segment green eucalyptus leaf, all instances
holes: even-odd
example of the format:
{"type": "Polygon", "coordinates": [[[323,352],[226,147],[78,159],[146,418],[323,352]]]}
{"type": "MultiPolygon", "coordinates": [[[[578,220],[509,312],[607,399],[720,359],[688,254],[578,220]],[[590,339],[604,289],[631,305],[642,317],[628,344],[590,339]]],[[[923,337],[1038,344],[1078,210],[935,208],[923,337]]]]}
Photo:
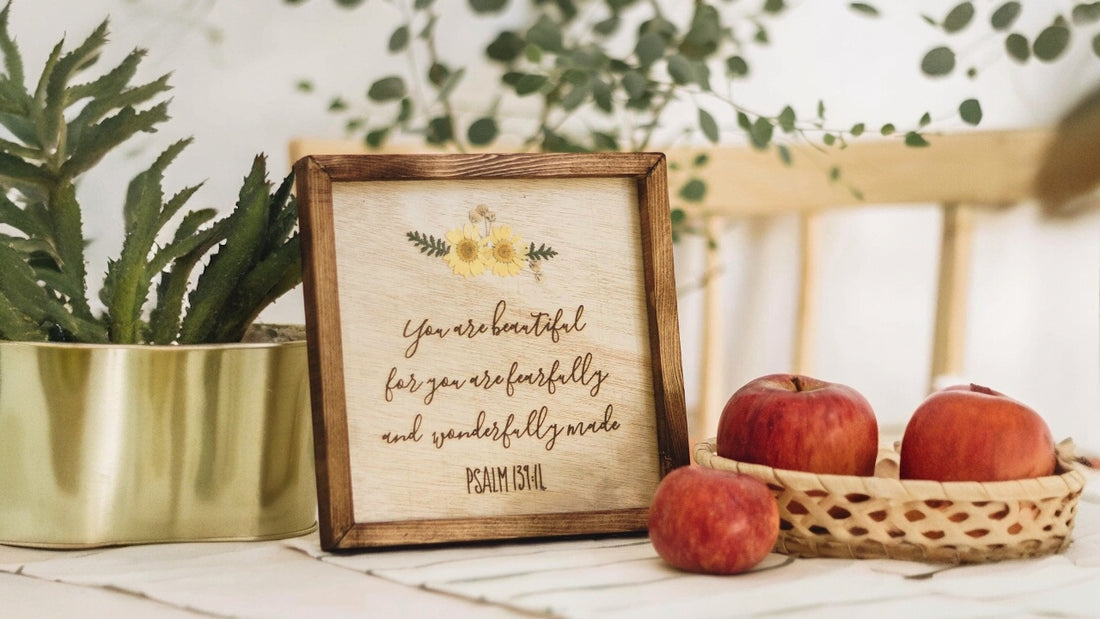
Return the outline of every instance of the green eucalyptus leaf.
{"type": "Polygon", "coordinates": [[[738,55],[734,55],[727,58],[725,62],[727,74],[733,77],[743,77],[748,75],[750,71],[750,68],[746,60],[742,57],[738,55]]]}
{"type": "Polygon", "coordinates": [[[667,66],[669,74],[677,84],[684,85],[691,83],[695,83],[709,91],[709,71],[705,63],[701,61],[692,60],[681,54],[674,54],[667,59],[667,66]]]}
{"type": "Polygon", "coordinates": [[[600,151],[610,151],[612,152],[620,150],[618,139],[613,135],[605,132],[593,131],[590,134],[595,150],[600,151]]]}
{"type": "Polygon", "coordinates": [[[468,4],[475,13],[494,13],[499,12],[505,8],[508,0],[468,0],[468,4]]]}
{"type": "Polygon", "coordinates": [[[668,70],[670,75],[676,83],[683,85],[692,82],[692,71],[690,63],[687,58],[680,54],[676,54],[668,58],[668,70]]]}
{"type": "Polygon", "coordinates": [[[1059,58],[1067,49],[1071,36],[1069,28],[1056,24],[1043,29],[1033,42],[1032,49],[1036,58],[1045,62],[1050,62],[1059,58]]]}
{"type": "Polygon", "coordinates": [[[777,153],[782,163],[786,165],[791,165],[793,158],[790,149],[787,145],[783,144],[779,144],[777,147],[777,153]]]}
{"type": "Polygon", "coordinates": [[[855,12],[865,16],[874,17],[880,17],[880,12],[876,7],[870,4],[862,2],[849,2],[849,8],[855,12]]]}
{"type": "Polygon", "coordinates": [[[919,120],[918,125],[922,128],[927,126],[932,123],[932,118],[930,112],[925,112],[919,120]]]}
{"type": "Polygon", "coordinates": [[[860,122],[855,124],[849,129],[849,133],[854,137],[860,137],[864,133],[866,128],[864,123],[860,122]]]}
{"type": "Polygon", "coordinates": [[[776,14],[780,13],[787,8],[785,0],[766,0],[763,9],[765,13],[772,14],[776,14]]]}
{"type": "Polygon", "coordinates": [[[1091,43],[1091,48],[1095,56],[1100,57],[1100,34],[1093,36],[1091,43]]]}
{"type": "Polygon", "coordinates": [[[473,122],[469,127],[467,131],[467,138],[470,143],[477,146],[483,146],[492,143],[496,138],[498,134],[498,129],[496,119],[492,117],[483,117],[473,122]]]}
{"type": "Polygon", "coordinates": [[[960,104],[959,109],[959,113],[964,122],[970,125],[978,125],[981,121],[983,114],[980,102],[976,99],[967,99],[960,104]]]}
{"type": "Polygon", "coordinates": [[[626,94],[632,99],[637,99],[643,97],[648,90],[649,82],[640,71],[632,70],[625,73],[621,79],[621,83],[626,94]]]}
{"type": "Polygon", "coordinates": [[[678,193],[679,197],[688,202],[700,202],[705,198],[707,191],[707,185],[703,180],[696,178],[692,178],[685,183],[680,189],[678,193]]]}
{"type": "Polygon", "coordinates": [[[621,25],[622,20],[619,16],[613,15],[612,17],[596,22],[593,26],[593,31],[597,34],[603,36],[609,36],[617,32],[621,25]]]}
{"type": "MultiPolygon", "coordinates": [[[[679,47],[679,52],[688,58],[699,60],[707,58],[717,50],[721,42],[722,34],[722,24],[721,17],[715,7],[703,2],[697,2],[690,26],[679,47]]],[[[768,0],[769,4],[775,0],[768,0]]]]}
{"type": "Polygon", "coordinates": [[[938,46],[926,53],[921,62],[921,70],[925,75],[935,77],[947,75],[951,73],[955,67],[956,59],[954,51],[950,48],[945,46],[938,46]]]}
{"type": "Polygon", "coordinates": [[[591,78],[591,73],[585,70],[576,68],[569,68],[562,75],[562,80],[567,83],[574,86],[583,86],[588,84],[591,78]]]}
{"type": "Polygon", "coordinates": [[[431,7],[434,4],[435,0],[415,0],[413,6],[414,10],[424,10],[431,7]]]}
{"type": "Polygon", "coordinates": [[[380,128],[366,132],[364,139],[365,144],[372,149],[378,149],[383,145],[389,133],[389,128],[380,128]]]}
{"type": "Polygon", "coordinates": [[[647,67],[651,65],[656,61],[663,57],[665,49],[665,43],[661,36],[654,33],[646,33],[639,38],[634,50],[636,56],[641,67],[647,67]]]}
{"type": "Polygon", "coordinates": [[[944,20],[943,25],[944,30],[949,33],[956,33],[966,28],[971,22],[975,14],[973,2],[961,2],[950,10],[944,20]]]}
{"type": "Polygon", "coordinates": [[[910,131],[905,136],[904,142],[906,146],[913,147],[926,147],[931,144],[919,133],[915,131],[910,131]]]}
{"type": "Polygon", "coordinates": [[[611,87],[605,81],[598,79],[593,79],[591,85],[593,100],[599,110],[605,113],[610,114],[614,111],[611,87]]]}
{"type": "Polygon", "coordinates": [[[749,133],[753,147],[761,150],[765,149],[770,145],[774,130],[774,126],[771,121],[763,117],[758,117],[752,124],[749,133]]]}
{"type": "MultiPolygon", "coordinates": [[[[464,78],[466,69],[465,67],[461,67],[455,71],[449,73],[444,81],[439,87],[437,98],[440,100],[444,100],[449,97],[451,93],[464,78]]],[[[402,104],[408,98],[402,98],[402,104]]]]}
{"type": "Polygon", "coordinates": [[[614,58],[607,58],[607,68],[614,73],[622,73],[632,68],[632,65],[622,60],[614,58]]]}
{"type": "Polygon", "coordinates": [[[794,109],[788,105],[783,108],[777,119],[778,125],[785,133],[789,133],[795,130],[797,119],[794,109]]]}
{"type": "Polygon", "coordinates": [[[1020,2],[1013,1],[1006,2],[999,6],[992,14],[990,19],[991,25],[995,31],[1004,31],[1012,27],[1021,13],[1021,6],[1020,2]]]}
{"type": "Polygon", "coordinates": [[[880,134],[885,137],[886,136],[890,136],[896,132],[896,126],[892,123],[887,123],[882,125],[880,129],[880,134]]]}
{"type": "Polygon", "coordinates": [[[674,208],[670,210],[670,217],[672,225],[675,226],[683,225],[686,221],[687,217],[686,211],[681,208],[674,208]]]}
{"type": "Polygon", "coordinates": [[[388,50],[392,53],[404,51],[408,46],[410,38],[410,34],[408,25],[403,24],[393,31],[388,42],[388,50]]]}
{"type": "Polygon", "coordinates": [[[645,21],[639,26],[638,33],[639,37],[648,33],[654,33],[661,37],[667,44],[671,44],[678,36],[678,29],[675,24],[659,14],[654,17],[645,21]]]}
{"type": "Polygon", "coordinates": [[[1011,33],[1005,39],[1005,48],[1008,55],[1016,61],[1023,63],[1029,60],[1031,53],[1031,46],[1028,40],[1024,35],[1017,33],[1011,33]]]}
{"type": "Polygon", "coordinates": [[[429,121],[425,138],[428,143],[433,144],[445,144],[454,140],[453,120],[448,116],[441,116],[433,118],[429,121]]]}
{"type": "Polygon", "coordinates": [[[421,40],[431,40],[435,32],[435,27],[438,21],[438,16],[433,13],[431,13],[425,24],[417,34],[417,38],[421,40]]]}
{"type": "Polygon", "coordinates": [[[398,76],[387,76],[374,81],[369,88],[367,95],[369,99],[378,102],[385,102],[399,99],[405,96],[407,92],[406,86],[402,77],[398,76]]]}
{"type": "Polygon", "coordinates": [[[451,73],[450,69],[445,65],[439,62],[433,62],[429,68],[427,76],[430,83],[434,86],[439,87],[447,80],[451,73]]]}
{"type": "Polygon", "coordinates": [[[543,50],[538,45],[532,44],[528,44],[524,49],[524,56],[527,61],[536,66],[542,62],[543,50]]]}
{"type": "Polygon", "coordinates": [[[1079,3],[1075,4],[1071,12],[1071,18],[1074,24],[1083,25],[1091,24],[1100,20],[1100,2],[1093,2],[1089,3],[1079,3]]]}
{"type": "MultiPolygon", "coordinates": [[[[598,70],[609,66],[611,60],[599,47],[592,45],[574,49],[567,53],[569,61],[572,63],[574,72],[580,71],[587,76],[588,70],[598,70]]],[[[559,64],[564,64],[564,61],[560,61],[559,64]]]]}
{"type": "Polygon", "coordinates": [[[747,132],[751,131],[752,125],[752,121],[750,117],[745,113],[741,111],[737,111],[737,121],[738,125],[743,131],[747,132]]]}
{"type": "Polygon", "coordinates": [[[700,107],[698,110],[698,120],[700,128],[706,138],[712,143],[718,143],[720,138],[719,129],[717,122],[709,112],[700,107]]]}
{"type": "Polygon", "coordinates": [[[567,111],[571,111],[576,109],[582,105],[588,98],[591,93],[591,89],[586,81],[585,83],[573,85],[568,91],[566,95],[561,99],[560,106],[567,111]]]}
{"type": "Polygon", "coordinates": [[[398,113],[394,120],[395,124],[403,126],[412,117],[414,110],[414,103],[410,97],[405,97],[400,100],[398,113]]]}
{"type": "Polygon", "coordinates": [[[570,139],[569,137],[556,132],[544,125],[541,127],[543,139],[541,145],[542,150],[546,152],[587,152],[587,149],[582,145],[570,139]]]}
{"type": "Polygon", "coordinates": [[[545,75],[533,74],[522,74],[514,84],[514,88],[517,95],[523,96],[538,92],[541,88],[547,84],[548,79],[545,75]]]}
{"type": "Polygon", "coordinates": [[[547,15],[542,15],[530,29],[526,32],[526,40],[528,44],[536,46],[544,50],[556,53],[563,51],[563,33],[560,25],[547,15]]]}

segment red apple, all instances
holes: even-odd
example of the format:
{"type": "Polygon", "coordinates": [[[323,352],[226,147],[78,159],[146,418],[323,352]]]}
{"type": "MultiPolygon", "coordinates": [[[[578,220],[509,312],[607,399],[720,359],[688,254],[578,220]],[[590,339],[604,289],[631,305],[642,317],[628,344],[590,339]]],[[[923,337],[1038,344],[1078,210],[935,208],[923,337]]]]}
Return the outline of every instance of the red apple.
{"type": "Polygon", "coordinates": [[[924,479],[942,481],[998,481],[1031,478],[1054,474],[1056,460],[1055,447],[1049,428],[1040,415],[1027,406],[1003,394],[983,386],[971,384],[952,386],[932,394],[919,405],[908,422],[902,438],[900,458],[900,476],[904,479],[924,479]]]}
{"type": "Polygon", "coordinates": [[[649,537],[658,555],[674,567],[687,571],[717,574],[733,574],[747,571],[764,559],[775,545],[779,530],[779,515],[776,500],[766,484],[748,475],[693,465],[673,469],[659,484],[652,501],[648,518],[649,537]]]}
{"type": "Polygon", "coordinates": [[[736,391],[727,402],[720,417],[717,435],[717,454],[725,458],[777,468],[827,474],[873,476],[878,452],[878,425],[873,409],[866,399],[853,388],[800,375],[774,374],[754,379],[736,391]]]}

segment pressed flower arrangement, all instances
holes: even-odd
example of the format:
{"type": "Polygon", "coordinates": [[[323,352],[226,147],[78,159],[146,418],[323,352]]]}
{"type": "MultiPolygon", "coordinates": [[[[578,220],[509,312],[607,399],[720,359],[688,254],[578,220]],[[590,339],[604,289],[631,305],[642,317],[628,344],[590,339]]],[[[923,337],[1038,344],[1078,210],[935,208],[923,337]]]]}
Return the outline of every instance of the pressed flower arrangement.
{"type": "Polygon", "coordinates": [[[541,262],[555,258],[557,251],[543,243],[536,247],[534,241],[525,247],[520,235],[507,224],[496,225],[496,214],[485,205],[480,205],[468,213],[469,221],[460,227],[448,231],[442,239],[422,232],[412,231],[406,234],[409,241],[423,253],[431,257],[443,258],[454,273],[466,277],[477,276],[487,272],[497,276],[506,277],[515,276],[526,268],[538,281],[542,278],[541,262]]]}

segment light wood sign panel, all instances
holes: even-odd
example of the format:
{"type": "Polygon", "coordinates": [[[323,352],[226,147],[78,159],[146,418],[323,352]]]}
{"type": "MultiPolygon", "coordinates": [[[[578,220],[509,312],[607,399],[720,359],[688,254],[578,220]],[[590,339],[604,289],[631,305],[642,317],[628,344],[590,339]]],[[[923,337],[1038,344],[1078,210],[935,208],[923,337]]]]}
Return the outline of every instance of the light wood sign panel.
{"type": "Polygon", "coordinates": [[[295,164],[301,225],[322,546],[329,550],[495,539],[643,531],[650,499],[663,474],[689,462],[664,155],[648,153],[605,154],[339,155],[306,157],[295,164]]]}

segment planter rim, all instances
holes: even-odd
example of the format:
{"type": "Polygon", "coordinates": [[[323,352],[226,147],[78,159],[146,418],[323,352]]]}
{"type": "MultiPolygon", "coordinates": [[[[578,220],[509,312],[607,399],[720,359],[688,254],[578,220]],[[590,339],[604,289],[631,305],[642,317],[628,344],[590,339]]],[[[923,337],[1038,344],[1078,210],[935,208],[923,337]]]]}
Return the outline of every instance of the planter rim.
{"type": "Polygon", "coordinates": [[[222,349],[266,349],[303,346],[307,344],[304,324],[255,323],[251,329],[273,331],[279,335],[276,339],[266,340],[261,337],[249,338],[250,331],[242,341],[192,344],[158,344],[104,343],[16,340],[0,340],[0,346],[21,345],[43,348],[63,348],[71,350],[113,350],[168,351],[206,351],[222,349]]]}
{"type": "Polygon", "coordinates": [[[88,343],[82,342],[54,342],[32,341],[0,340],[0,346],[24,346],[46,348],[61,348],[94,350],[105,349],[145,350],[156,351],[175,351],[225,349],[258,348],[262,349],[267,348],[306,346],[307,340],[299,340],[276,342],[237,342],[202,344],[169,344],[165,345],[149,344],[88,343]]]}

